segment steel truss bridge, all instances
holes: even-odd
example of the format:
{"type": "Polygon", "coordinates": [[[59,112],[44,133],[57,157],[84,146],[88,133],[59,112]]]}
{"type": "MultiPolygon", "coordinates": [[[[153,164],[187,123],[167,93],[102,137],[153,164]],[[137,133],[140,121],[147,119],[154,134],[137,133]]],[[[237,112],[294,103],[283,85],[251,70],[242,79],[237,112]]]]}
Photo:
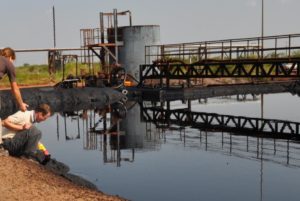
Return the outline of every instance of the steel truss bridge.
{"type": "Polygon", "coordinates": [[[290,35],[282,35],[263,37],[247,38],[191,43],[145,46],[145,64],[140,66],[140,84],[149,79],[153,80],[158,79],[162,85],[163,80],[166,79],[166,85],[169,86],[169,81],[173,79],[179,79],[187,80],[189,84],[191,78],[210,78],[231,77],[236,78],[240,77],[255,78],[276,78],[281,77],[300,78],[300,70],[298,67],[300,64],[300,34],[292,34],[290,35]]]}
{"type": "Polygon", "coordinates": [[[282,120],[275,119],[253,118],[249,117],[228,115],[224,115],[213,113],[197,112],[193,112],[188,109],[166,109],[159,107],[147,107],[141,106],[141,117],[142,121],[146,122],[150,122],[154,123],[158,127],[164,127],[168,128],[170,125],[177,125],[181,127],[189,126],[195,128],[202,130],[206,130],[221,131],[231,132],[243,135],[252,135],[256,134],[257,136],[289,139],[292,138],[298,138],[300,133],[300,123],[282,120]]]}

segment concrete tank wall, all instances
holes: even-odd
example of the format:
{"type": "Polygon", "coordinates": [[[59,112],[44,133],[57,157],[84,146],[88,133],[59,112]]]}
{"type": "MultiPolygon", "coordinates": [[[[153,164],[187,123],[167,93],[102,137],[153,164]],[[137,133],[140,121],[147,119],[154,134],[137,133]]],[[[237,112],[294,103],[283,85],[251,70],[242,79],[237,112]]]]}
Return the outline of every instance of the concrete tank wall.
{"type": "Polygon", "coordinates": [[[133,76],[139,81],[139,65],[145,64],[145,46],[150,45],[160,45],[160,25],[144,25],[142,26],[120,27],[122,35],[123,46],[119,47],[119,63],[125,68],[127,72],[133,76]]]}

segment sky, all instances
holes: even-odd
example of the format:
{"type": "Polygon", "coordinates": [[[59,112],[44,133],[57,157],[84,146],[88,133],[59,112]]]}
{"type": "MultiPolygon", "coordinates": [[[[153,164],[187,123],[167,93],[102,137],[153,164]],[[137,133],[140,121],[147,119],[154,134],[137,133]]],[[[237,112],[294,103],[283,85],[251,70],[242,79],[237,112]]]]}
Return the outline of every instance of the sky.
{"type": "MultiPolygon", "coordinates": [[[[99,27],[99,12],[113,12],[113,9],[120,11],[130,10],[132,14],[133,25],[160,25],[160,39],[162,44],[193,42],[212,40],[254,37],[261,35],[261,0],[159,0],[53,0],[10,0],[1,2],[0,11],[1,26],[0,37],[0,48],[8,46],[14,49],[22,49],[53,48],[53,31],[52,6],[55,6],[56,26],[56,48],[73,48],[80,47],[80,29],[87,28],[95,28],[99,27]]],[[[300,14],[299,10],[300,4],[300,0],[264,0],[264,35],[271,35],[300,33],[300,28],[299,24],[300,14]]],[[[47,63],[47,57],[45,53],[18,53],[17,56],[16,66],[26,63],[33,64],[47,63]]],[[[127,18],[121,16],[119,20],[119,26],[128,25],[127,18]]]]}

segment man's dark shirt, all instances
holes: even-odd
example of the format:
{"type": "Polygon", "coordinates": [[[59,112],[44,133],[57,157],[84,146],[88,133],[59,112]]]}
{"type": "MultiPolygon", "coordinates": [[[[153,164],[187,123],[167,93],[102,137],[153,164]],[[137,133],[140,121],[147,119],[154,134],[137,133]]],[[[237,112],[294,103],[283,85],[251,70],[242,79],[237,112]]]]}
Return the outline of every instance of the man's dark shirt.
{"type": "Polygon", "coordinates": [[[8,75],[10,82],[15,82],[16,78],[15,68],[13,64],[5,57],[4,56],[0,56],[0,79],[2,79],[6,73],[8,75]]]}

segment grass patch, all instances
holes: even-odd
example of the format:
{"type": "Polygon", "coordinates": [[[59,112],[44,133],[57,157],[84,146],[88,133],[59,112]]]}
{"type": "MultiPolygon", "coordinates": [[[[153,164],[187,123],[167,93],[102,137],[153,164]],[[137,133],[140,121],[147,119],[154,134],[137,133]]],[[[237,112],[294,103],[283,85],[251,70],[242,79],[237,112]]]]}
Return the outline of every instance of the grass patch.
{"type": "MultiPolygon", "coordinates": [[[[31,65],[25,64],[27,65],[21,66],[16,68],[16,79],[19,86],[38,85],[48,84],[52,84],[60,82],[63,78],[63,70],[61,69],[56,71],[56,73],[51,77],[48,71],[48,65],[31,65]]],[[[93,68],[95,69],[94,72],[86,65],[84,64],[78,64],[77,70],[78,74],[78,76],[92,74],[98,72],[100,69],[100,64],[94,64],[93,68]]],[[[74,77],[76,74],[76,63],[67,63],[65,66],[65,79],[68,75],[72,74],[74,77]]],[[[0,87],[10,87],[10,83],[7,75],[0,82],[0,87]]]]}

